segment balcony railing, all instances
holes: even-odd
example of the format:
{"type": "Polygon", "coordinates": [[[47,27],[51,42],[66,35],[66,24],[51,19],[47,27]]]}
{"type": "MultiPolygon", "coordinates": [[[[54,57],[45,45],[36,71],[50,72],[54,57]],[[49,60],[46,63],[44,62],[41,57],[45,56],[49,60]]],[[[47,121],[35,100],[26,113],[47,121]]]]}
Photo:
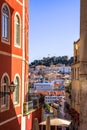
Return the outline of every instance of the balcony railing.
{"type": "Polygon", "coordinates": [[[23,107],[23,113],[25,114],[29,113],[29,110],[30,112],[33,108],[33,102],[31,101],[27,102],[24,102],[23,107]]]}
{"type": "Polygon", "coordinates": [[[40,107],[44,105],[44,97],[43,96],[39,97],[36,98],[36,95],[34,99],[32,96],[31,99],[33,101],[30,101],[24,102],[23,107],[23,111],[24,115],[28,114],[29,112],[40,107]]]}

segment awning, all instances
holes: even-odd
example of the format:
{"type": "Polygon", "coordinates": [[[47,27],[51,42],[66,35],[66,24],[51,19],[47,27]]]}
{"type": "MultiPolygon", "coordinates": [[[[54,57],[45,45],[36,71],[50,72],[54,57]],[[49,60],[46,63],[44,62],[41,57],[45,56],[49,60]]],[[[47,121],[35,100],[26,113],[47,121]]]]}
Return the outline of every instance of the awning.
{"type": "MultiPolygon", "coordinates": [[[[72,121],[63,119],[57,118],[53,118],[55,119],[50,119],[50,126],[64,126],[68,127],[71,123],[71,122],[72,121]]],[[[39,124],[40,125],[46,125],[46,121],[44,121],[39,124]]]]}

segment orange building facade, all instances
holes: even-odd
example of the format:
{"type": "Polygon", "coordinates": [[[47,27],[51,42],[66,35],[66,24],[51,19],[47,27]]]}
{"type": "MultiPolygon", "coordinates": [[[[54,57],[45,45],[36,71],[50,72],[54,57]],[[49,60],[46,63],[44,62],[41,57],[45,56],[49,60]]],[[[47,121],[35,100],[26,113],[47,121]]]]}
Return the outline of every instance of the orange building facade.
{"type": "Polygon", "coordinates": [[[25,130],[26,128],[26,117],[23,116],[23,104],[27,99],[28,81],[28,0],[1,0],[0,3],[0,47],[0,91],[0,130],[25,130]],[[9,87],[10,85],[13,81],[16,86],[14,92],[12,93],[9,92],[9,87]]]}

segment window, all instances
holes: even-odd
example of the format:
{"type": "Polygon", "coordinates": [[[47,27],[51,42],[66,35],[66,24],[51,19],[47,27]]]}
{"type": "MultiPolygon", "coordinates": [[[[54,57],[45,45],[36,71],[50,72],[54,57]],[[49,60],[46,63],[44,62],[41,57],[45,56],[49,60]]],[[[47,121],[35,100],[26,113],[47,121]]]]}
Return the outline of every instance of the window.
{"type": "Polygon", "coordinates": [[[71,69],[71,75],[73,81],[74,79],[74,68],[71,69]]]}
{"type": "Polygon", "coordinates": [[[19,104],[19,78],[20,77],[16,76],[14,82],[16,85],[14,93],[14,104],[19,104]]]}
{"type": "Polygon", "coordinates": [[[76,68],[74,69],[75,73],[75,80],[77,79],[76,75],[77,76],[76,74],[77,70],[76,68]]]}
{"type": "Polygon", "coordinates": [[[9,20],[10,16],[9,18],[9,12],[8,8],[6,4],[4,4],[4,6],[2,8],[2,40],[9,41],[9,31],[10,33],[9,28],[9,20]]]}
{"type": "Polygon", "coordinates": [[[16,14],[15,17],[15,45],[16,47],[20,47],[20,19],[18,14],[16,14]]]}
{"type": "Polygon", "coordinates": [[[79,80],[79,66],[77,69],[77,80],[79,80]]]}
{"type": "Polygon", "coordinates": [[[9,98],[9,94],[6,92],[8,92],[8,88],[9,82],[7,75],[4,75],[1,81],[2,81],[1,86],[1,92],[3,92],[1,96],[1,110],[8,109],[9,98]]]}

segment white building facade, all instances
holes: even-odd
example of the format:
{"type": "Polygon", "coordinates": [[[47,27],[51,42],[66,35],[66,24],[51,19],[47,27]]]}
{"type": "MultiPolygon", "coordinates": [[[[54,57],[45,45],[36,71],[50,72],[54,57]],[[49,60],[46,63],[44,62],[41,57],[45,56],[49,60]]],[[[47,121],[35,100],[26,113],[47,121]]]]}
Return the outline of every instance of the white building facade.
{"type": "Polygon", "coordinates": [[[48,92],[53,91],[54,84],[52,83],[34,83],[34,89],[38,92],[48,92]]]}

